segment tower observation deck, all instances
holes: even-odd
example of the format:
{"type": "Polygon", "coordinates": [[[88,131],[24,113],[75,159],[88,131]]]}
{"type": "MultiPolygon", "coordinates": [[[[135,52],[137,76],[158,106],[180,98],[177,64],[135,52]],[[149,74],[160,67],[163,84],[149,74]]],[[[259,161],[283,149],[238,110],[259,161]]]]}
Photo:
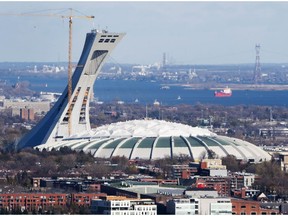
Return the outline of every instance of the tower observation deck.
{"type": "Polygon", "coordinates": [[[17,143],[16,149],[21,149],[27,147],[34,147],[41,144],[57,142],[72,136],[76,134],[88,132],[91,130],[89,115],[89,107],[90,97],[93,91],[93,85],[106,59],[113,50],[125,35],[125,33],[112,33],[105,31],[92,30],[91,33],[87,33],[83,50],[80,58],[72,77],[72,93],[70,103],[68,100],[68,84],[65,88],[61,96],[52,108],[36,126],[17,143]]]}

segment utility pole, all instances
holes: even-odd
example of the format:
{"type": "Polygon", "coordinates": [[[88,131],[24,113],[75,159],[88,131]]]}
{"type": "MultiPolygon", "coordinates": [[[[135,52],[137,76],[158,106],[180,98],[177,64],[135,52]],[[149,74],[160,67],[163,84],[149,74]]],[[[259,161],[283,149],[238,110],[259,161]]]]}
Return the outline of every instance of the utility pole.
{"type": "Polygon", "coordinates": [[[162,64],[162,72],[166,72],[166,65],[167,63],[166,54],[164,51],[163,55],[162,64]]]}
{"type": "Polygon", "coordinates": [[[254,84],[258,84],[260,80],[261,73],[260,58],[260,44],[256,44],[255,48],[256,54],[256,58],[254,72],[254,84]]]}

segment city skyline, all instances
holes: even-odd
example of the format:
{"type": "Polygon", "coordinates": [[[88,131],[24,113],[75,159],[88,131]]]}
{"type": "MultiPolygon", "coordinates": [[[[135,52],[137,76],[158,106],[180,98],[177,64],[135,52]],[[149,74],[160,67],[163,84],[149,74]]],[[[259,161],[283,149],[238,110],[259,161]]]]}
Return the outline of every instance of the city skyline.
{"type": "Polygon", "coordinates": [[[1,16],[0,27],[5,30],[1,36],[0,44],[2,52],[0,52],[0,62],[47,62],[68,61],[68,19],[52,17],[18,16],[2,15],[6,14],[19,14],[23,13],[46,14],[57,13],[66,9],[71,8],[80,12],[74,15],[95,15],[94,21],[73,18],[73,61],[77,62],[80,56],[85,36],[92,28],[105,29],[111,32],[125,32],[126,35],[122,42],[112,54],[108,62],[144,64],[162,63],[162,58],[164,51],[167,56],[168,63],[175,64],[232,64],[255,63],[255,45],[260,43],[260,63],[288,63],[288,44],[284,44],[288,34],[283,24],[287,16],[288,2],[196,2],[192,1],[176,2],[172,1],[166,2],[108,2],[93,1],[85,2],[70,1],[60,2],[24,2],[0,2],[0,12],[1,16]],[[63,10],[54,10],[59,8],[63,10]]]}

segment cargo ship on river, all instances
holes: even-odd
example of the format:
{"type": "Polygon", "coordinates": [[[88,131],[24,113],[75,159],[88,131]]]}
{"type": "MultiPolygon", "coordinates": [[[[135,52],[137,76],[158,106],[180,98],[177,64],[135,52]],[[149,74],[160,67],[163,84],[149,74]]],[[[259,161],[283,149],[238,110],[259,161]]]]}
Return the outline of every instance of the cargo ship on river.
{"type": "Polygon", "coordinates": [[[214,94],[215,97],[228,97],[232,96],[232,90],[229,88],[227,87],[219,91],[215,91],[214,94]]]}

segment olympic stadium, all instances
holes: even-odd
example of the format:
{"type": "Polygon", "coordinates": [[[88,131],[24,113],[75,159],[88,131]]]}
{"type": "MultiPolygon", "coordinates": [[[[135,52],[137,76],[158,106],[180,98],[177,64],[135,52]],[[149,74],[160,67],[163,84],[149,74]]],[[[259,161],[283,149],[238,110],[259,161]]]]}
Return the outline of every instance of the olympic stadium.
{"type": "Polygon", "coordinates": [[[124,156],[130,159],[135,159],[139,158],[152,160],[165,157],[170,157],[182,155],[188,155],[196,161],[208,156],[209,151],[213,151],[218,158],[224,157],[228,155],[234,155],[237,159],[241,160],[258,162],[272,159],[271,156],[266,152],[253,144],[239,139],[216,135],[207,129],[196,127],[192,127],[187,125],[159,120],[131,120],[133,121],[120,122],[102,126],[90,131],[89,133],[80,133],[58,142],[47,143],[36,147],[41,150],[45,149],[47,150],[58,149],[66,146],[74,150],[92,154],[95,157],[110,158],[114,156],[124,156]]]}
{"type": "Polygon", "coordinates": [[[93,94],[93,86],[97,77],[98,76],[105,61],[117,44],[121,41],[125,34],[93,29],[91,32],[86,34],[86,38],[82,53],[71,80],[70,85],[67,85],[60,97],[50,110],[32,130],[28,133],[16,144],[17,149],[21,149],[30,147],[49,150],[53,149],[57,150],[62,147],[68,147],[77,151],[83,151],[91,154],[95,157],[110,158],[114,156],[124,156],[130,159],[140,158],[153,160],[158,158],[169,157],[173,157],[181,154],[190,156],[192,160],[198,160],[207,157],[213,153],[213,156],[220,158],[229,155],[234,155],[237,159],[242,160],[258,162],[272,159],[270,155],[260,148],[252,144],[239,139],[216,135],[207,129],[200,128],[171,122],[156,120],[138,120],[122,122],[102,126],[95,129],[91,129],[89,114],[89,107],[90,99],[93,94]]]}

